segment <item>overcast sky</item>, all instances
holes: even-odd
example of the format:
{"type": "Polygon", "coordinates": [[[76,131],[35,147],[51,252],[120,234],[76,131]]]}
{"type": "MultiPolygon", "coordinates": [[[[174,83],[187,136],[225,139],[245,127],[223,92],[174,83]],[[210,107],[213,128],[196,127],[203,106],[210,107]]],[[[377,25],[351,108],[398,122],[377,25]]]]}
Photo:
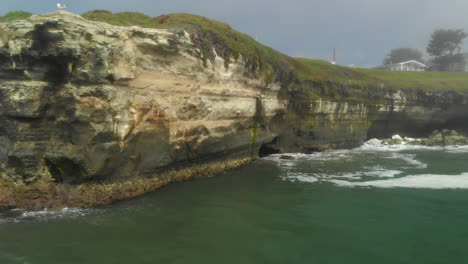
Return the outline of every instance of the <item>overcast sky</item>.
{"type": "MultiPolygon", "coordinates": [[[[468,32],[468,0],[462,0],[337,0],[192,0],[63,0],[63,4],[69,4],[69,12],[80,13],[94,9],[106,9],[113,12],[128,11],[138,11],[152,16],[177,12],[186,12],[205,16],[226,22],[236,29],[255,37],[261,42],[291,56],[296,56],[331,60],[333,47],[337,48],[337,63],[343,65],[351,65],[372,66],[380,64],[390,49],[401,47],[412,47],[424,51],[433,30],[437,28],[463,28],[468,32]]],[[[54,11],[57,0],[0,0],[0,14],[20,9],[34,13],[44,13],[54,11]]],[[[467,44],[464,51],[468,51],[467,44]]]]}

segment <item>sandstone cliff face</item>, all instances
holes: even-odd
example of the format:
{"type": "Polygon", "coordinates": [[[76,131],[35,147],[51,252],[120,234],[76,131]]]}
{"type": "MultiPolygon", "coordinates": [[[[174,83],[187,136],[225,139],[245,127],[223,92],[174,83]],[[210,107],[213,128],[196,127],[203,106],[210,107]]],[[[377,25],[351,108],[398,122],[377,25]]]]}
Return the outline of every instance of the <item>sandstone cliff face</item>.
{"type": "Polygon", "coordinates": [[[277,72],[276,82],[268,83],[252,67],[247,67],[244,58],[227,58],[213,47],[209,61],[204,58],[195,33],[187,29],[165,30],[110,26],[104,23],[92,22],[66,12],[58,12],[0,25],[0,207],[21,207],[29,209],[56,208],[67,206],[92,206],[142,194],[168,183],[222,171],[245,163],[261,154],[294,151],[308,152],[332,148],[356,146],[371,136],[386,136],[397,132],[410,135],[428,133],[436,128],[450,128],[467,119],[467,97],[456,92],[436,93],[377,88],[370,89],[358,97],[345,91],[353,87],[338,87],[342,93],[328,95],[318,83],[280,82],[281,72],[277,72]]]}
{"type": "Polygon", "coordinates": [[[359,92],[357,97],[352,93],[348,93],[353,87],[334,86],[339,92],[331,96],[323,93],[323,88],[321,84],[309,84],[296,91],[289,91],[290,95],[288,117],[288,125],[290,129],[282,132],[273,144],[266,144],[266,151],[295,152],[308,152],[319,151],[332,148],[352,148],[371,138],[387,138],[397,134],[409,137],[428,137],[435,129],[453,129],[466,134],[468,130],[468,94],[464,92],[446,90],[442,89],[438,91],[416,90],[401,90],[393,88],[371,87],[366,91],[359,92]]]}
{"type": "Polygon", "coordinates": [[[163,30],[119,27],[88,21],[78,16],[63,12],[34,17],[27,20],[0,25],[0,125],[0,161],[3,181],[32,185],[39,182],[51,182],[63,185],[77,185],[93,181],[118,182],[137,177],[151,177],[161,170],[206,161],[248,158],[256,154],[260,143],[273,139],[275,131],[265,129],[274,117],[284,112],[286,101],[278,99],[277,84],[267,86],[259,79],[246,77],[242,58],[227,63],[219,57],[204,63],[200,49],[194,44],[192,36],[185,30],[163,30]]]}

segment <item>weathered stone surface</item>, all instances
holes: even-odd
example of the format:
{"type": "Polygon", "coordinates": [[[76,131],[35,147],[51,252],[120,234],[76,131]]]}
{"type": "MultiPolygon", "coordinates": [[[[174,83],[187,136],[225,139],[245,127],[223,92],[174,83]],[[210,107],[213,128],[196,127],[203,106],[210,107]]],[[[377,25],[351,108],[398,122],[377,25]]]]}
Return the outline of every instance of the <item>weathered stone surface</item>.
{"type": "MultiPolygon", "coordinates": [[[[292,75],[277,71],[274,83],[267,83],[241,56],[236,60],[217,56],[213,49],[210,61],[203,58],[196,36],[184,29],[165,30],[115,26],[86,20],[78,16],[63,11],[0,25],[0,207],[21,207],[29,209],[70,206],[92,206],[139,195],[173,181],[183,180],[240,166],[260,155],[281,152],[310,152],[333,148],[350,148],[358,145],[370,137],[386,137],[398,133],[404,136],[428,136],[432,130],[447,128],[467,132],[467,96],[458,92],[408,91],[373,86],[366,90],[334,83],[300,82],[293,78],[286,82],[279,77],[292,75]],[[330,89],[338,91],[332,95],[326,93],[330,89]]],[[[460,142],[457,134],[445,140],[460,142]]]]}
{"type": "MultiPolygon", "coordinates": [[[[383,138],[382,142],[387,145],[412,145],[435,146],[445,146],[468,145],[468,137],[462,135],[456,131],[452,130],[445,129],[440,132],[436,129],[429,137],[423,138],[402,138],[398,135],[394,135],[392,138],[384,139],[383,138]]],[[[376,139],[372,139],[376,142],[368,141],[371,145],[376,143],[380,143],[380,141],[376,139]]]]}
{"type": "MultiPolygon", "coordinates": [[[[162,171],[186,168],[196,171],[201,164],[216,161],[220,164],[236,160],[255,157],[261,144],[272,140],[280,131],[265,128],[278,113],[285,112],[287,101],[278,98],[278,91],[269,89],[262,80],[248,76],[242,59],[230,62],[229,67],[225,67],[224,59],[216,58],[205,66],[199,49],[188,32],[181,30],[162,30],[133,27],[118,27],[86,20],[78,16],[63,11],[0,25],[0,158],[3,186],[24,185],[24,188],[16,188],[15,199],[2,196],[3,204],[24,206],[31,197],[25,194],[25,202],[19,203],[20,191],[42,195],[47,191],[38,191],[39,186],[67,186],[72,189],[98,182],[115,183],[162,177],[162,171]]],[[[39,198],[29,208],[51,205],[81,205],[72,199],[47,194],[50,200],[39,198]],[[59,203],[53,199],[66,199],[59,203]]],[[[85,203],[81,206],[88,206],[93,203],[85,203]]]]}

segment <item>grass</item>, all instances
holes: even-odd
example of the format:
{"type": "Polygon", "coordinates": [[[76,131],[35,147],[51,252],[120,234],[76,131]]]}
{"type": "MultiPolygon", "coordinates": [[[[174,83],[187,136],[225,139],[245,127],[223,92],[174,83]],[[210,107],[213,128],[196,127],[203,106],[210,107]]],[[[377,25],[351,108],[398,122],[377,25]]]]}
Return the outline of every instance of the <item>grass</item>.
{"type": "Polygon", "coordinates": [[[391,71],[368,69],[358,69],[354,70],[363,74],[383,81],[384,83],[396,88],[405,89],[441,90],[443,89],[454,90],[468,90],[468,72],[413,72],[391,71]]]}
{"type": "Polygon", "coordinates": [[[294,58],[299,63],[295,66],[295,70],[299,76],[301,80],[316,81],[331,81],[339,83],[348,83],[367,85],[376,80],[372,76],[360,72],[348,67],[343,67],[338,65],[334,65],[329,62],[320,60],[309,59],[301,58],[294,58]]]}
{"type": "Polygon", "coordinates": [[[0,22],[6,22],[21,19],[25,19],[33,15],[31,13],[23,11],[14,11],[8,13],[3,16],[0,16],[0,22]]]}
{"type": "MultiPolygon", "coordinates": [[[[337,84],[344,84],[362,88],[386,86],[391,88],[437,90],[445,89],[460,90],[468,90],[468,73],[424,72],[403,72],[366,69],[356,69],[334,65],[325,61],[301,58],[292,58],[260,43],[251,37],[231,28],[228,24],[201,16],[183,13],[170,14],[153,17],[135,12],[112,13],[105,10],[93,10],[81,15],[88,20],[105,22],[113,25],[124,26],[138,26],[148,28],[168,29],[179,28],[189,28],[196,25],[201,31],[200,42],[204,61],[209,60],[209,50],[215,45],[222,46],[227,58],[237,60],[241,54],[253,72],[258,68],[260,75],[264,77],[267,82],[271,82],[276,73],[282,72],[284,76],[289,75],[284,73],[293,72],[299,81],[329,82],[337,84]]],[[[0,21],[8,21],[16,19],[23,19],[32,15],[26,11],[11,12],[0,18],[0,21]]]]}
{"type": "Polygon", "coordinates": [[[140,13],[132,12],[114,13],[104,10],[95,10],[82,14],[83,17],[90,20],[106,22],[113,25],[126,26],[131,26],[133,25],[150,28],[168,29],[175,28],[182,28],[188,25],[195,25],[200,27],[205,35],[213,33],[224,43],[236,53],[248,56],[253,56],[262,55],[270,57],[281,57],[282,55],[272,49],[257,42],[249,36],[234,30],[227,24],[201,16],[183,13],[179,13],[167,15],[163,15],[153,18],[140,13]]]}
{"type": "Polygon", "coordinates": [[[104,10],[95,10],[82,14],[83,17],[89,20],[105,22],[113,25],[122,26],[134,26],[134,25],[142,27],[151,28],[155,28],[155,22],[153,18],[137,12],[126,12],[118,13],[114,14],[108,11],[104,10]]]}
{"type": "Polygon", "coordinates": [[[91,20],[107,22],[111,24],[127,26],[135,25],[152,28],[182,28],[192,24],[198,26],[202,29],[205,38],[217,38],[229,48],[234,58],[240,55],[249,58],[254,65],[259,67],[264,75],[271,77],[278,69],[294,72],[300,81],[329,82],[355,85],[360,87],[373,86],[383,86],[406,89],[441,89],[468,90],[468,73],[418,72],[396,72],[367,69],[354,69],[331,64],[325,61],[301,58],[292,58],[259,43],[249,36],[233,29],[227,24],[201,16],[182,13],[163,15],[152,18],[143,14],[126,12],[114,14],[108,11],[98,10],[85,13],[83,17],[91,20]]]}
{"type": "Polygon", "coordinates": [[[270,48],[258,42],[250,36],[239,32],[233,29],[227,24],[201,16],[182,13],[178,13],[160,16],[152,18],[143,14],[126,12],[114,14],[108,11],[102,10],[96,10],[82,14],[83,17],[90,20],[106,22],[110,24],[124,26],[135,25],[150,28],[166,29],[179,28],[183,28],[189,26],[197,26],[201,29],[203,36],[203,41],[208,40],[209,43],[205,42],[201,43],[206,57],[207,49],[207,45],[215,43],[221,44],[227,47],[227,52],[233,59],[237,59],[241,55],[247,58],[252,68],[258,67],[265,76],[272,76],[274,72],[273,65],[286,65],[291,58],[270,48]]]}

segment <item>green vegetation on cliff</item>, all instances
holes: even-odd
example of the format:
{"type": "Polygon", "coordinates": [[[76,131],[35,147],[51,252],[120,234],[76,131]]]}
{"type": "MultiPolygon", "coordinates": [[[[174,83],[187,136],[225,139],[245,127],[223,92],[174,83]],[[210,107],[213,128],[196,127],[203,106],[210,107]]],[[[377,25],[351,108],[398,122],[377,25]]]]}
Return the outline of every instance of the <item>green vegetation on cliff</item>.
{"type": "Polygon", "coordinates": [[[90,11],[82,14],[83,17],[89,20],[105,22],[113,25],[122,26],[137,26],[149,28],[155,28],[155,23],[154,19],[148,16],[141,13],[135,12],[123,12],[114,14],[109,11],[105,10],[96,10],[90,11]]]}
{"type": "Polygon", "coordinates": [[[298,80],[350,85],[358,87],[380,87],[410,89],[443,89],[468,90],[468,74],[462,73],[418,72],[396,72],[366,69],[354,69],[331,64],[325,61],[301,58],[292,58],[259,43],[249,36],[232,29],[228,24],[200,16],[182,13],[163,15],[154,18],[138,13],[131,12],[113,13],[103,10],[94,10],[81,15],[90,20],[101,21],[116,25],[125,26],[134,25],[151,28],[181,28],[191,25],[199,26],[204,34],[203,38],[209,38],[222,43],[228,47],[231,55],[235,58],[241,55],[249,59],[251,65],[259,67],[261,72],[269,79],[275,71],[293,72],[298,80]]]}
{"type": "Polygon", "coordinates": [[[3,16],[0,16],[0,22],[5,22],[20,19],[25,19],[31,16],[32,16],[32,14],[28,12],[22,11],[15,11],[7,13],[3,16]]]}
{"type": "MultiPolygon", "coordinates": [[[[178,28],[196,27],[201,30],[200,43],[204,62],[210,58],[210,48],[222,47],[222,56],[228,60],[232,59],[237,60],[241,54],[253,72],[257,72],[264,77],[267,82],[271,82],[275,74],[280,76],[278,80],[282,82],[301,81],[310,81],[323,84],[324,90],[333,90],[333,86],[339,85],[352,86],[356,89],[360,87],[364,89],[371,87],[382,87],[400,89],[414,89],[437,90],[445,89],[458,90],[468,90],[468,73],[416,72],[389,71],[366,69],[354,69],[331,64],[325,61],[301,58],[292,58],[260,43],[251,37],[232,29],[228,24],[204,17],[196,15],[181,13],[171,14],[152,17],[136,12],[127,12],[115,13],[105,10],[93,10],[81,15],[88,20],[105,22],[113,25],[124,26],[139,26],[149,28],[167,29],[178,28]]],[[[33,14],[21,11],[11,12],[0,18],[0,22],[27,18],[33,14]]]]}
{"type": "Polygon", "coordinates": [[[259,68],[262,73],[269,77],[273,75],[273,66],[275,65],[288,63],[291,58],[259,43],[249,36],[234,30],[227,24],[201,16],[182,13],[163,15],[154,18],[138,13],[132,12],[114,13],[104,10],[95,10],[82,14],[83,17],[90,20],[106,22],[110,24],[122,26],[129,26],[133,25],[151,28],[165,29],[182,28],[189,26],[198,26],[202,32],[202,43],[201,43],[204,59],[208,59],[209,53],[208,47],[218,44],[227,48],[223,51],[225,58],[232,57],[237,60],[240,54],[247,58],[250,65],[254,68],[259,68]]]}
{"type": "Polygon", "coordinates": [[[249,36],[234,30],[227,24],[201,16],[182,13],[163,15],[153,18],[140,13],[132,12],[112,13],[105,10],[95,10],[82,14],[83,17],[90,20],[106,22],[110,24],[122,26],[129,26],[133,25],[151,28],[167,29],[174,28],[182,28],[189,25],[199,26],[203,32],[208,37],[216,37],[208,35],[213,34],[232,50],[234,56],[240,54],[246,56],[259,56],[264,58],[275,59],[286,56],[274,50],[259,43],[249,36]]]}
{"type": "Polygon", "coordinates": [[[368,69],[355,69],[356,72],[359,72],[367,76],[381,80],[386,85],[390,87],[402,89],[412,89],[435,90],[468,90],[468,73],[464,72],[420,72],[398,71],[391,71],[368,69]]]}

